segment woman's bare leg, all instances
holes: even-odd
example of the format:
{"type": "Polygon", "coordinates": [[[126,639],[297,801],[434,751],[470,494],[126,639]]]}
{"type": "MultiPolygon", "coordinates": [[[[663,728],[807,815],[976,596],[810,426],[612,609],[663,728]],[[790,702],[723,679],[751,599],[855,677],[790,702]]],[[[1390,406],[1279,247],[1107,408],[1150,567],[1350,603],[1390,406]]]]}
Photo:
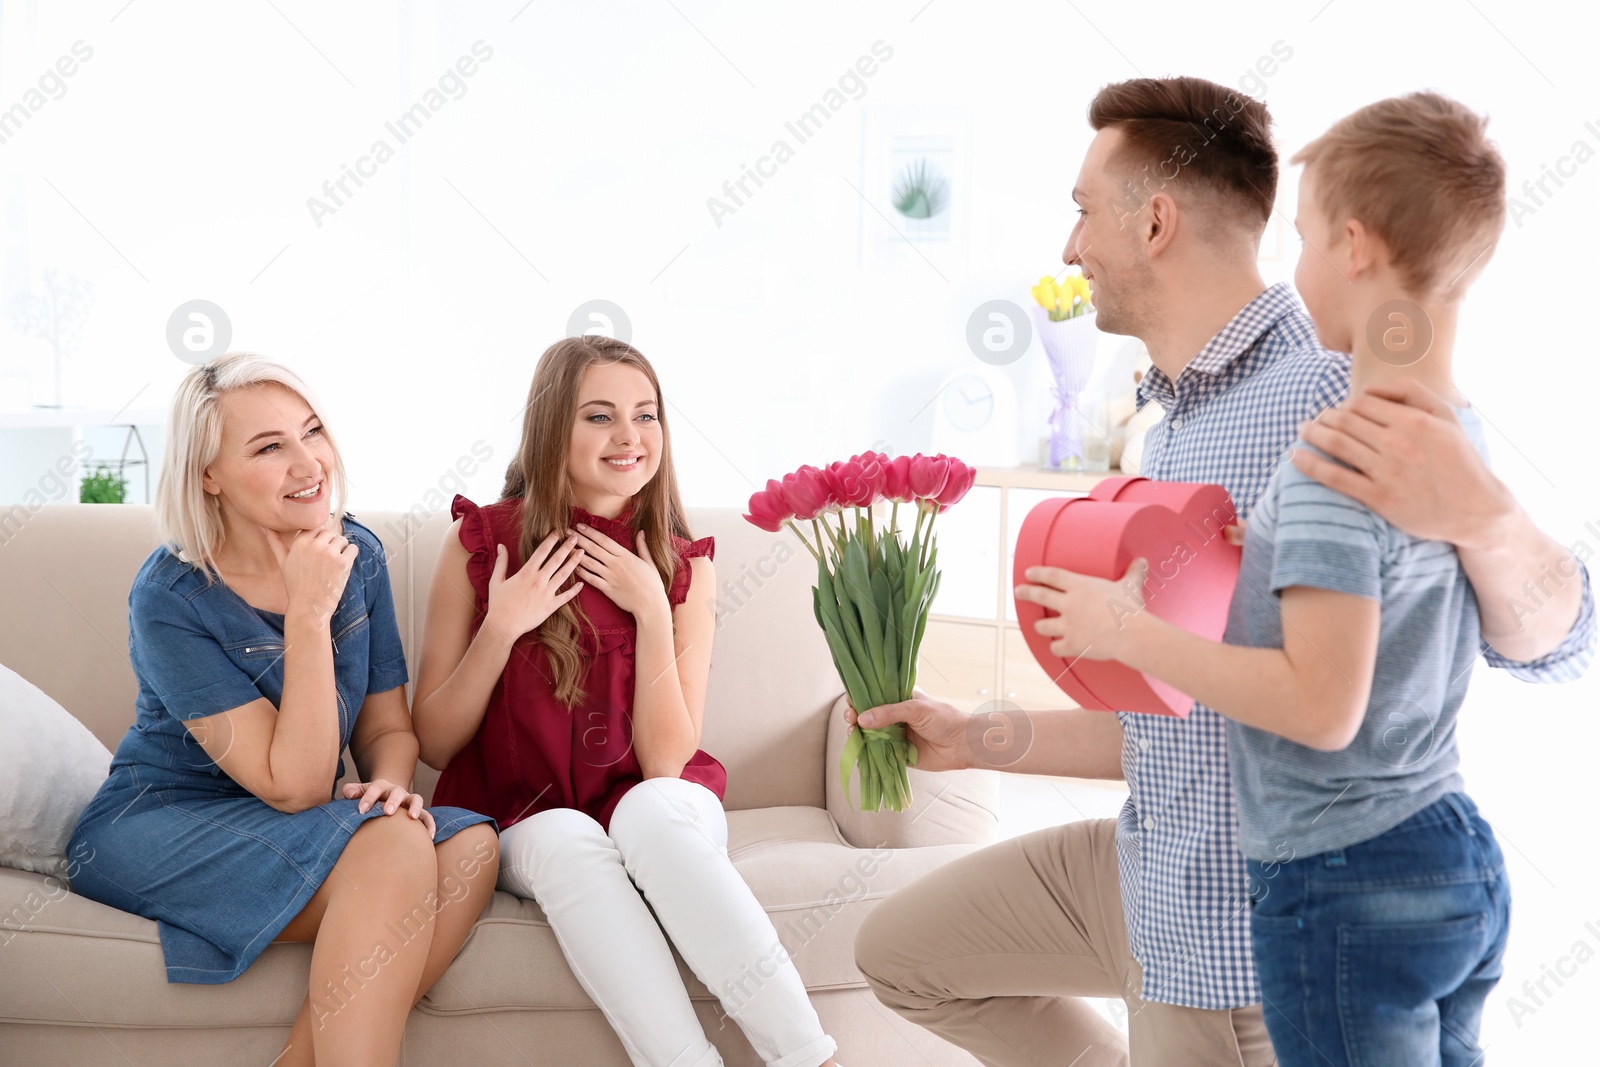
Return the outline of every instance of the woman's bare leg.
{"type": "Polygon", "coordinates": [[[421,822],[398,815],[369,819],[351,837],[328,879],[277,940],[314,940],[309,995],[298,1016],[287,1047],[273,1067],[286,1067],[317,1062],[392,1067],[397,1061],[401,1037],[433,936],[437,871],[433,845],[421,822]]]}
{"type": "Polygon", "coordinates": [[[498,837],[490,824],[478,823],[463,829],[435,847],[437,863],[437,894],[440,904],[427,957],[412,1003],[418,1003],[439,979],[454,960],[494,893],[499,873],[498,837]]]}
{"type": "MultiPolygon", "coordinates": [[[[498,871],[498,837],[488,824],[477,824],[462,830],[434,848],[436,860],[435,893],[439,908],[422,973],[411,1004],[418,1002],[449,966],[494,892],[498,871]]],[[[310,995],[303,1002],[284,1050],[271,1067],[314,1067],[316,1061],[312,1052],[313,1016],[310,995]]],[[[332,875],[278,939],[284,941],[311,940],[316,936],[334,888],[332,875]]]]}
{"type": "Polygon", "coordinates": [[[284,1048],[269,1067],[315,1067],[316,1060],[312,1048],[310,1002],[308,996],[304,998],[289,1037],[284,1048]]]}

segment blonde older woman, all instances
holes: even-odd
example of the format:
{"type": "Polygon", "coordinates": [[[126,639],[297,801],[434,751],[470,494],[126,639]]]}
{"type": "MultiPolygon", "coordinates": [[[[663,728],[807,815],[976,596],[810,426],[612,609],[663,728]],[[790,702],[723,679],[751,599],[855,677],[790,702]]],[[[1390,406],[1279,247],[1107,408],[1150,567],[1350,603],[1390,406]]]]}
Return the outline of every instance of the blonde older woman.
{"type": "Polygon", "coordinates": [[[174,399],[156,505],[163,545],[144,562],[130,592],[130,656],[138,681],[137,717],[115,754],[109,776],[74,831],[75,892],[158,921],[169,982],[222,983],[238,977],[273,940],[314,941],[309,990],[279,1064],[395,1064],[408,1011],[449,965],[493,892],[499,866],[496,828],[490,818],[459,808],[424,809],[421,796],[408,791],[418,752],[405,695],[406,670],[381,542],[345,512],[343,462],[310,391],[294,373],[261,357],[235,353],[189,372],[174,399]],[[361,779],[334,797],[347,743],[361,779]]]}

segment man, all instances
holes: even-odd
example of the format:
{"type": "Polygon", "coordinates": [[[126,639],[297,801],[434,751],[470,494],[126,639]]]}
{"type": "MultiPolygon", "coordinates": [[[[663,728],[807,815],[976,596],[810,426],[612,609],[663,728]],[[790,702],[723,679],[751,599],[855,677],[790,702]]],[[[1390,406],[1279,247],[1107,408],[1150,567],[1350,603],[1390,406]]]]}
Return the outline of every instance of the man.
{"type": "MultiPolygon", "coordinates": [[[[1479,597],[1488,662],[1540,681],[1577,677],[1592,651],[1596,618],[1586,572],[1534,526],[1482,465],[1442,401],[1412,391],[1357,398],[1346,410],[1326,411],[1349,391],[1349,358],[1319,348],[1310,319],[1288,285],[1266,286],[1256,267],[1259,241],[1272,210],[1278,172],[1267,110],[1261,103],[1199,78],[1137,79],[1103,88],[1090,107],[1091,142],[1073,193],[1081,214],[1063,257],[1091,280],[1100,328],[1142,338],[1154,364],[1139,386],[1139,404],[1156,399],[1166,412],[1147,438],[1142,472],[1157,479],[1221,483],[1245,518],[1304,422],[1306,439],[1353,466],[1293,462],[1418,536],[1452,540],[1479,597]],[[1531,617],[1507,605],[1541,576],[1550,595],[1531,617]],[[1427,448],[1427,463],[1393,463],[1385,454],[1419,457],[1427,448]]],[[[993,1065],[1245,1065],[1272,1064],[1248,938],[1249,877],[1239,848],[1222,717],[1198,704],[1186,719],[1066,709],[1030,715],[1033,745],[1011,771],[1127,780],[1131,795],[1118,820],[1085,820],[1006,841],[949,864],[879,904],[857,937],[857,962],[883,1003],[993,1065]],[[1080,998],[1123,997],[1130,1012],[1128,1039],[1080,998]]],[[[968,745],[967,715],[921,697],[870,711],[866,725],[906,722],[924,771],[983,765],[968,745]]]]}

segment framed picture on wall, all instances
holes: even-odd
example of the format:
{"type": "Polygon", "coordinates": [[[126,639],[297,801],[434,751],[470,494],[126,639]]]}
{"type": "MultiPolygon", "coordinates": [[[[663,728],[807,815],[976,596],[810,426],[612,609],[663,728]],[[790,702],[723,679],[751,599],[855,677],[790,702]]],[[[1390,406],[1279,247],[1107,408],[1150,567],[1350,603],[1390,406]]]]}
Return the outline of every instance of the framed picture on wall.
{"type": "Polygon", "coordinates": [[[948,280],[965,271],[971,191],[969,156],[971,116],[953,108],[864,108],[858,213],[859,223],[858,261],[861,266],[897,271],[935,269],[948,280]]]}

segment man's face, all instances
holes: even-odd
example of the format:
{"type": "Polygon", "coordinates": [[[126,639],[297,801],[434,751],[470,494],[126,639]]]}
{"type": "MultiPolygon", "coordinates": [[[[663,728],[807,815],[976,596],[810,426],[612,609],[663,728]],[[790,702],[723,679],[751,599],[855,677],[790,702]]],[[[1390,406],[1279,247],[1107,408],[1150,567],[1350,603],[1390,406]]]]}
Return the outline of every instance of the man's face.
{"type": "Polygon", "coordinates": [[[1113,162],[1124,135],[1116,128],[1099,130],[1086,154],[1072,194],[1080,213],[1063,254],[1065,264],[1080,266],[1089,281],[1099,329],[1104,332],[1139,336],[1150,320],[1149,309],[1153,302],[1154,274],[1139,242],[1139,219],[1149,211],[1127,188],[1126,165],[1113,162]]]}

